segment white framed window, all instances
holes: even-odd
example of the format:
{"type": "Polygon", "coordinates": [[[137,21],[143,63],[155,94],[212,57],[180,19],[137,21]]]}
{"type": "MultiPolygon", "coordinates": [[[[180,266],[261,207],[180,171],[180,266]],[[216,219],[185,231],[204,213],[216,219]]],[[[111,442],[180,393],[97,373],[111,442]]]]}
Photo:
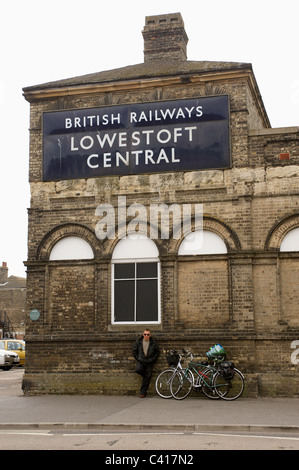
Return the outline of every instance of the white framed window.
{"type": "Polygon", "coordinates": [[[114,250],[112,258],[112,272],[111,276],[112,286],[112,324],[118,324],[136,323],[155,324],[160,323],[160,264],[158,254],[158,250],[154,242],[145,236],[141,235],[134,235],[119,241],[114,250]]]}

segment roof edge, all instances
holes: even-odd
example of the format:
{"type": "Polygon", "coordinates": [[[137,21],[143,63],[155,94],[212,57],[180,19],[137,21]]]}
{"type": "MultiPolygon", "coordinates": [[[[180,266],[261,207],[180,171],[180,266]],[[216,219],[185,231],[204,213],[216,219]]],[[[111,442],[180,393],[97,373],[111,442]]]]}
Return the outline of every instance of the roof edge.
{"type": "Polygon", "coordinates": [[[74,87],[79,86],[107,84],[108,83],[116,83],[126,81],[133,81],[139,79],[147,79],[171,76],[182,75],[213,73],[226,72],[236,70],[252,69],[252,64],[248,63],[230,62],[193,61],[183,60],[185,61],[168,61],[162,60],[151,63],[142,63],[118,68],[60,80],[48,82],[32,86],[24,87],[23,90],[24,95],[30,92],[55,88],[74,87]]]}

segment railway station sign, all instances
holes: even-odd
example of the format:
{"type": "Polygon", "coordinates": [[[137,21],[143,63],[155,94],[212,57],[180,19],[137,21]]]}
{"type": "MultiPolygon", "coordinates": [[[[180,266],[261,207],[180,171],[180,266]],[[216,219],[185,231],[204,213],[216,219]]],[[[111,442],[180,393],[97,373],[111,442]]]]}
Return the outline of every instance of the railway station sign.
{"type": "Polygon", "coordinates": [[[67,110],[43,113],[43,181],[94,177],[113,175],[123,175],[158,172],[227,168],[231,165],[230,152],[228,95],[169,101],[145,103],[135,103],[117,106],[67,110]]]}

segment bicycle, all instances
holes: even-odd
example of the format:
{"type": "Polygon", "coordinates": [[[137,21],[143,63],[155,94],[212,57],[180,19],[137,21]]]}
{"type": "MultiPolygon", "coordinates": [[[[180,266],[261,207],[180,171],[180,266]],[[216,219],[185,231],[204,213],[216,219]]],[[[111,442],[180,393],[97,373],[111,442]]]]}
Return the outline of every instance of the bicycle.
{"type": "Polygon", "coordinates": [[[220,368],[214,377],[213,384],[216,392],[222,399],[227,400],[234,400],[240,397],[243,392],[244,388],[245,382],[244,376],[241,371],[235,368],[233,363],[228,361],[221,362],[220,368]]]}
{"type": "Polygon", "coordinates": [[[233,363],[224,360],[226,357],[226,353],[224,356],[210,356],[210,359],[213,359],[213,364],[207,366],[205,362],[201,363],[193,362],[193,357],[191,354],[191,360],[187,368],[176,371],[171,380],[170,387],[171,394],[176,399],[180,400],[185,398],[190,394],[192,389],[196,389],[200,388],[208,398],[215,399],[233,400],[237,398],[243,393],[244,387],[244,376],[239,370],[235,368],[233,363]]]}
{"type": "MultiPolygon", "coordinates": [[[[180,354],[175,350],[171,350],[166,356],[168,364],[169,364],[170,368],[166,369],[160,373],[156,379],[155,384],[155,389],[158,395],[163,398],[168,399],[173,397],[170,391],[170,384],[173,377],[178,370],[182,370],[181,360],[185,356],[180,354]]],[[[186,352],[184,350],[183,354],[186,352]]]]}
{"type": "Polygon", "coordinates": [[[176,371],[172,378],[170,385],[170,390],[173,397],[178,400],[181,400],[185,398],[190,394],[192,389],[201,390],[205,396],[211,399],[218,399],[221,397],[216,392],[212,384],[218,368],[215,360],[213,364],[209,364],[207,361],[199,362],[193,362],[193,355],[189,353],[191,360],[186,368],[176,371]]]}

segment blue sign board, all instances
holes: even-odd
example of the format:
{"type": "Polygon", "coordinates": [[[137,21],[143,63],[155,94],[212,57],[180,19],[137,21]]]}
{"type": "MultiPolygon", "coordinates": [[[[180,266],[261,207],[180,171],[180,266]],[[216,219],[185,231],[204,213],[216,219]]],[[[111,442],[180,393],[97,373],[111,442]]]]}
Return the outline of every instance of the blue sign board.
{"type": "Polygon", "coordinates": [[[123,175],[158,172],[226,168],[231,166],[230,152],[228,95],[170,101],[143,103],[136,103],[117,106],[67,110],[43,113],[43,181],[94,177],[112,175],[123,175]]]}

